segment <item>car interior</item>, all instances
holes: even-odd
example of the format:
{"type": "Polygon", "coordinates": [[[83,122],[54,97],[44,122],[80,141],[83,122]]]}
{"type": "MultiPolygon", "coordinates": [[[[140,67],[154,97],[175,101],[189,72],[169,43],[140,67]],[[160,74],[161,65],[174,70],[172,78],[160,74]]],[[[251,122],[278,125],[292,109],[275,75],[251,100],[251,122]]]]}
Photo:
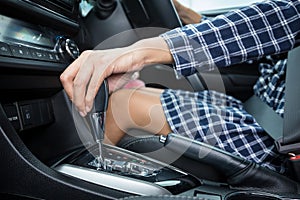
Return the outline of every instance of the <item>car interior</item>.
{"type": "MultiPolygon", "coordinates": [[[[292,154],[289,164],[289,173],[280,174],[209,145],[170,133],[167,137],[155,135],[137,129],[129,130],[127,134],[116,146],[100,143],[100,150],[103,154],[105,167],[99,165],[100,161],[97,156],[99,145],[95,140],[104,134],[98,123],[103,118],[109,96],[106,80],[101,86],[95,100],[95,113],[85,118],[80,117],[64,90],[60,81],[60,75],[84,50],[115,48],[129,45],[143,38],[153,37],[173,28],[184,26],[177,13],[172,0],[9,0],[0,2],[0,152],[1,156],[0,173],[1,180],[0,199],[94,199],[164,199],[253,200],[269,200],[300,199],[300,179],[299,134],[295,134],[293,140],[285,151],[292,154]]],[[[180,89],[191,91],[212,90],[224,92],[245,102],[253,95],[253,86],[259,76],[258,65],[263,59],[211,71],[198,73],[185,78],[178,79],[170,66],[159,64],[145,68],[139,72],[139,77],[148,87],[180,89]]],[[[281,119],[273,119],[261,113],[265,109],[252,102],[246,104],[250,110],[254,107],[253,115],[269,123],[272,129],[279,130],[277,124],[283,123],[281,119]]],[[[290,66],[299,63],[299,47],[298,52],[288,55],[290,66]]],[[[204,13],[209,19],[226,11],[222,9],[204,13]]],[[[297,131],[300,118],[292,114],[291,120],[297,131]]],[[[291,110],[297,110],[297,96],[291,95],[294,100],[291,110]]]]}

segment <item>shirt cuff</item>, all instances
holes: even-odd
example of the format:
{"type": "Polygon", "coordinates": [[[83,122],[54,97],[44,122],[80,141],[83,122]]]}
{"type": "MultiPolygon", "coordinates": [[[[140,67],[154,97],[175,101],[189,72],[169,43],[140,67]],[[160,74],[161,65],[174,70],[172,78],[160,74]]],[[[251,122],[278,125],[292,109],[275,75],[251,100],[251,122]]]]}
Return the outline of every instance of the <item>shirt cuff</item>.
{"type": "Polygon", "coordinates": [[[178,28],[173,30],[172,30],[161,35],[159,36],[161,37],[165,40],[169,48],[174,61],[173,67],[176,73],[175,73],[177,78],[181,78],[183,76],[188,76],[195,73],[196,72],[196,68],[197,62],[194,58],[194,55],[193,48],[189,43],[189,39],[187,35],[178,28]]]}

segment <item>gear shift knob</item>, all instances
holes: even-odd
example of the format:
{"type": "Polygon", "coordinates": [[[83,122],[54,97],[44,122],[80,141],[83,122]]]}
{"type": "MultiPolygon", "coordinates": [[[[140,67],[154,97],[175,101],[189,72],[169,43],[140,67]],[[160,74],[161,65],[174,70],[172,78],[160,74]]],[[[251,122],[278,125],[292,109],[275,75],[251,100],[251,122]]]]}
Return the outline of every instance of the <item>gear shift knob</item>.
{"type": "Polygon", "coordinates": [[[107,81],[105,80],[104,80],[96,95],[94,102],[95,110],[95,112],[106,112],[108,105],[109,90],[107,81]]]}

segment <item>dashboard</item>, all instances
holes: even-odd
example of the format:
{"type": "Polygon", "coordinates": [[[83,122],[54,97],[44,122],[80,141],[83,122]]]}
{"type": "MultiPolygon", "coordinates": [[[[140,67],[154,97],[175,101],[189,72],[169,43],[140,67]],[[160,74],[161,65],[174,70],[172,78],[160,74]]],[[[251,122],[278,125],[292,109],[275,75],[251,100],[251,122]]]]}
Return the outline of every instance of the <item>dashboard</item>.
{"type": "MultiPolygon", "coordinates": [[[[0,50],[0,56],[6,57],[1,60],[9,62],[11,58],[24,59],[25,62],[29,60],[35,60],[53,63],[57,63],[56,68],[63,67],[61,63],[66,63],[65,58],[61,56],[59,49],[55,46],[59,45],[59,41],[61,37],[58,33],[48,28],[39,26],[35,27],[17,20],[4,16],[0,16],[0,25],[2,28],[0,32],[1,37],[0,50]]],[[[75,54],[79,54],[76,51],[75,54]]]]}
{"type": "Polygon", "coordinates": [[[42,70],[58,71],[62,71],[71,60],[79,56],[79,50],[75,42],[69,38],[75,33],[75,28],[79,26],[76,21],[77,12],[74,11],[76,6],[75,1],[64,0],[60,1],[34,1],[10,1],[4,3],[7,9],[0,14],[0,24],[1,28],[0,33],[0,54],[2,67],[27,68],[34,68],[42,70]],[[22,5],[27,8],[28,12],[22,10],[22,14],[15,11],[21,9],[22,5]],[[60,19],[54,23],[51,23],[51,19],[60,19]],[[60,28],[57,24],[64,24],[64,28],[60,28]],[[67,27],[74,30],[70,32],[67,27]],[[13,62],[17,65],[12,66],[13,62]],[[17,8],[15,4],[18,4],[17,8]]]}
{"type": "Polygon", "coordinates": [[[56,0],[52,1],[26,0],[19,0],[15,1],[0,1],[0,8],[0,86],[1,93],[0,100],[11,122],[17,132],[53,123],[55,119],[51,102],[51,97],[61,91],[62,87],[59,80],[59,74],[75,59],[79,56],[80,52],[79,48],[73,38],[77,35],[79,30],[78,13],[78,2],[74,0],[56,0]]]}

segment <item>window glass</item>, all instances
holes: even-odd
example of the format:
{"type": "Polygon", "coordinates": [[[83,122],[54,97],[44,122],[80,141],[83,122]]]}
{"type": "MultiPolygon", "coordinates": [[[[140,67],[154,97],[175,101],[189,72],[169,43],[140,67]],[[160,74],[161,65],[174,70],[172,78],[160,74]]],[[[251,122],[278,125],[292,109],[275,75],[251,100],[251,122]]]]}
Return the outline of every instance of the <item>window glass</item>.
{"type": "Polygon", "coordinates": [[[178,1],[187,6],[198,12],[205,11],[222,9],[235,8],[245,6],[256,2],[260,2],[263,0],[178,0],[178,1]]]}

